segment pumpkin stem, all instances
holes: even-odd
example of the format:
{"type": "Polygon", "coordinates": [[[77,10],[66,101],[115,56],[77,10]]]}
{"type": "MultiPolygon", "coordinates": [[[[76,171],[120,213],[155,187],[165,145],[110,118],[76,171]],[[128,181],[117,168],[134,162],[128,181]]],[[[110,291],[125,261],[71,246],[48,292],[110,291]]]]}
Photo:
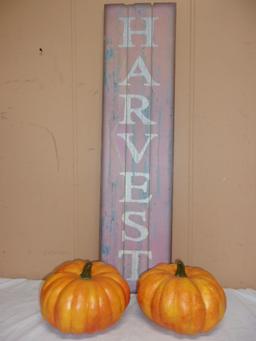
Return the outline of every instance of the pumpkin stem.
{"type": "Polygon", "coordinates": [[[177,259],[175,262],[177,265],[177,269],[175,275],[177,277],[187,277],[187,275],[185,271],[185,266],[183,262],[181,260],[177,259]]]}
{"type": "Polygon", "coordinates": [[[92,275],[91,277],[91,271],[93,263],[91,261],[87,261],[80,276],[83,279],[91,279],[92,275]]]}

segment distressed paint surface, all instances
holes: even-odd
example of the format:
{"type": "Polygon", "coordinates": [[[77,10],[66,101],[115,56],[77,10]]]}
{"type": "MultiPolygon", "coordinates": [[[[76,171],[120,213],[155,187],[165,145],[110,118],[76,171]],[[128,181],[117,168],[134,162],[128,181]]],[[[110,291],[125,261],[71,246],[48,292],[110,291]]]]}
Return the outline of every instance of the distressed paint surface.
{"type": "Polygon", "coordinates": [[[157,263],[170,261],[171,249],[171,232],[173,132],[173,107],[175,16],[175,4],[141,5],[106,5],[105,10],[104,89],[102,153],[101,256],[103,260],[116,266],[130,284],[132,291],[136,290],[136,281],[139,274],[157,263]]]}

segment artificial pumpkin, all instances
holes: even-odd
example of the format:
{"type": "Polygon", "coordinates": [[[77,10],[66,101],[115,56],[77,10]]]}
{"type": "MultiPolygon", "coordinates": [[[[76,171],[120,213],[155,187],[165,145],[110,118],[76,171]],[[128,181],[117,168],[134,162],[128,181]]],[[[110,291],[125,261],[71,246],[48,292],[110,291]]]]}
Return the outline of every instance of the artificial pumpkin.
{"type": "Polygon", "coordinates": [[[97,332],[103,330],[118,321],[128,304],[130,297],[130,292],[128,284],[122,277],[116,268],[110,265],[100,261],[93,261],[76,260],[63,263],[51,274],[46,279],[41,289],[40,296],[41,312],[43,317],[54,327],[64,333],[71,333],[76,334],[97,332]]]}
{"type": "Polygon", "coordinates": [[[207,332],[214,328],[223,317],[226,309],[226,299],[224,291],[220,285],[210,273],[198,267],[187,266],[185,267],[182,261],[178,260],[175,264],[159,264],[139,276],[137,287],[138,292],[137,297],[140,308],[147,317],[163,327],[182,334],[194,335],[203,332],[207,332]]]}

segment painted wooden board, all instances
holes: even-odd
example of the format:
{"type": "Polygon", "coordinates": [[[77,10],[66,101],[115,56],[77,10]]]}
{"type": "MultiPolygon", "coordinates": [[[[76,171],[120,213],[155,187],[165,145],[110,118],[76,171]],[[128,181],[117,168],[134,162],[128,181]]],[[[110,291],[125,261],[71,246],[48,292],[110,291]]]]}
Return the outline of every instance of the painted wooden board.
{"type": "Polygon", "coordinates": [[[134,5],[105,5],[104,87],[102,154],[101,231],[101,259],[116,266],[130,284],[132,291],[136,291],[136,282],[140,273],[160,262],[169,262],[171,253],[172,184],[173,143],[174,52],[175,38],[175,4],[138,4],[134,5]]]}

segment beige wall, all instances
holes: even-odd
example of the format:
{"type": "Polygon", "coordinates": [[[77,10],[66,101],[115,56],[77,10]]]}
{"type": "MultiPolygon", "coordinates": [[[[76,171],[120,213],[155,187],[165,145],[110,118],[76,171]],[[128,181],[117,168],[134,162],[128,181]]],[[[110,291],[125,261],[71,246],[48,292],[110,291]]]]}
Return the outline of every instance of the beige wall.
{"type": "MultiPolygon", "coordinates": [[[[120,3],[120,1],[86,0],[1,0],[0,5],[0,166],[0,276],[20,276],[40,278],[62,261],[76,257],[99,258],[99,215],[102,87],[103,11],[104,3],[120,3]]],[[[173,258],[179,257],[191,264],[196,264],[211,270],[225,287],[256,287],[256,277],[254,267],[256,232],[256,176],[256,98],[255,94],[256,82],[256,2],[252,0],[177,0],[176,82],[175,111],[173,258]]]]}

